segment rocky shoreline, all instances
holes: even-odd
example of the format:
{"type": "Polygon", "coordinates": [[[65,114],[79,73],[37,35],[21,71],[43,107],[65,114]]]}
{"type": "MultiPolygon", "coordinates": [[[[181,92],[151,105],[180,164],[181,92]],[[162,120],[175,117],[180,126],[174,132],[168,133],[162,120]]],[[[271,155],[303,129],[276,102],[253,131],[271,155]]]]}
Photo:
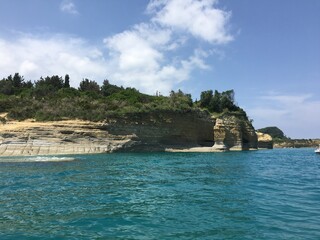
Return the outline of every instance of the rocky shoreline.
{"type": "Polygon", "coordinates": [[[291,139],[289,140],[285,140],[281,142],[278,142],[274,143],[274,148],[317,148],[320,144],[320,139],[291,139]]]}

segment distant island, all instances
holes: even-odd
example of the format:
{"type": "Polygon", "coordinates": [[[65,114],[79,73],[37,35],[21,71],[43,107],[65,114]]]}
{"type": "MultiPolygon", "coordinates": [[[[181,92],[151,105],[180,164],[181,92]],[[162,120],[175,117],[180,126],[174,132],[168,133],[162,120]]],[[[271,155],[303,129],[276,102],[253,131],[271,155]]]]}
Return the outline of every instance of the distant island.
{"type": "Polygon", "coordinates": [[[270,135],[272,138],[273,142],[273,146],[276,148],[291,148],[312,147],[317,147],[320,143],[320,139],[292,139],[286,136],[282,130],[275,126],[269,126],[271,127],[267,127],[260,129],[256,130],[261,133],[270,135]]]}

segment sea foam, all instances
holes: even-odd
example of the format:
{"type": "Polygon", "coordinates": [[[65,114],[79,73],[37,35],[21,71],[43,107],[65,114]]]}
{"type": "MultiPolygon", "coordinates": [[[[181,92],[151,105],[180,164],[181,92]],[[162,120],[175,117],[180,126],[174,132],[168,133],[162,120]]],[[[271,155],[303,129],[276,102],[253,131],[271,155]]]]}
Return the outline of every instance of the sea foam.
{"type": "Polygon", "coordinates": [[[38,156],[36,157],[10,157],[0,158],[0,162],[38,162],[60,162],[73,161],[76,159],[73,157],[65,157],[47,156],[38,156]]]}

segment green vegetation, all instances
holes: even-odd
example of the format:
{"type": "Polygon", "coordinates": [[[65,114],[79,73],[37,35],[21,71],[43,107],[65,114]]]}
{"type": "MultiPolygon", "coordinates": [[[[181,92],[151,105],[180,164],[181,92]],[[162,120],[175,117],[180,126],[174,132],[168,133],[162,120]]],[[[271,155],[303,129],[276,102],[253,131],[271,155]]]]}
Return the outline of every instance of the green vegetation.
{"type": "MultiPolygon", "coordinates": [[[[248,120],[246,113],[243,109],[236,105],[235,100],[235,95],[234,90],[229,90],[221,93],[216,90],[215,89],[214,95],[212,90],[208,90],[201,93],[200,100],[197,104],[201,109],[206,109],[215,116],[218,117],[225,114],[230,112],[234,115],[236,115],[241,118],[248,120]]],[[[252,120],[249,121],[252,122],[252,120]]]]}
{"type": "Polygon", "coordinates": [[[171,91],[169,97],[161,96],[153,96],[141,93],[137,90],[133,88],[125,88],[110,84],[109,80],[105,80],[101,86],[94,80],[85,79],[81,81],[78,89],[70,87],[70,78],[68,74],[63,78],[58,76],[45,77],[35,81],[25,81],[21,75],[16,73],[0,80],[0,113],[8,112],[7,118],[22,120],[30,118],[34,118],[38,121],[46,121],[68,119],[79,119],[95,121],[101,121],[109,117],[120,117],[126,115],[141,113],[160,112],[184,112],[204,110],[216,115],[220,114],[231,113],[247,118],[246,113],[234,103],[234,91],[232,90],[220,93],[216,91],[209,90],[201,93],[200,101],[193,102],[191,95],[183,93],[181,90],[176,91],[171,91]]]}

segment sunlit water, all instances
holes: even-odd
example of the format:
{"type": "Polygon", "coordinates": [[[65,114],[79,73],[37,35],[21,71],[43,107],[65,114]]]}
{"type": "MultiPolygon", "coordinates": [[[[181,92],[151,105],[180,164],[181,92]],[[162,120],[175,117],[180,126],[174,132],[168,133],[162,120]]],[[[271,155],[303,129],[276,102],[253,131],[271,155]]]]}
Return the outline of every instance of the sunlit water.
{"type": "Polygon", "coordinates": [[[61,157],[11,158],[0,158],[0,239],[320,239],[320,155],[316,155],[312,149],[284,149],[278,150],[252,151],[248,152],[187,154],[175,153],[121,154],[86,155],[61,157]]]}

